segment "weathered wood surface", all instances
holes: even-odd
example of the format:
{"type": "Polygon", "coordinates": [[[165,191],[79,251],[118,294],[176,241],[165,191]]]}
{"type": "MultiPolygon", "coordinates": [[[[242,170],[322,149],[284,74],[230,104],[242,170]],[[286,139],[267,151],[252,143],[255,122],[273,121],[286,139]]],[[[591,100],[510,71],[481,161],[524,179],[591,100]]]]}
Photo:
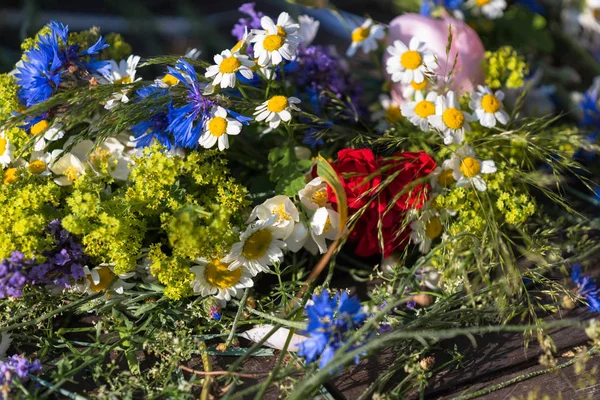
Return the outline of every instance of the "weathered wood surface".
{"type": "MultiPolygon", "coordinates": [[[[463,356],[462,368],[445,370],[436,375],[432,380],[426,394],[426,399],[450,399],[508,381],[518,376],[545,369],[538,362],[541,350],[534,337],[526,349],[524,345],[523,336],[519,333],[498,333],[476,337],[478,347],[473,347],[469,339],[463,338],[441,342],[442,348],[452,348],[456,345],[463,356]]],[[[561,392],[563,399],[600,398],[600,372],[597,379],[588,379],[585,383],[575,376],[574,367],[570,365],[558,372],[540,375],[479,397],[483,399],[495,399],[526,398],[527,394],[537,389],[539,395],[548,394],[553,399],[561,392]]],[[[357,399],[379,374],[396,358],[392,351],[385,351],[378,357],[371,357],[332,381],[346,399],[357,399]]],[[[583,329],[573,328],[558,328],[550,331],[559,355],[588,343],[588,339],[583,329]]],[[[571,319],[586,320],[595,316],[583,308],[548,318],[550,319],[567,318],[571,319]]],[[[595,366],[600,371],[600,356],[589,360],[587,372],[595,366]]],[[[435,355],[438,365],[445,361],[444,352],[439,352],[435,355]]],[[[395,384],[403,376],[401,372],[390,381],[395,384]]],[[[569,361],[569,357],[559,357],[558,365],[569,361]]],[[[411,398],[419,398],[416,392],[411,398]]]]}

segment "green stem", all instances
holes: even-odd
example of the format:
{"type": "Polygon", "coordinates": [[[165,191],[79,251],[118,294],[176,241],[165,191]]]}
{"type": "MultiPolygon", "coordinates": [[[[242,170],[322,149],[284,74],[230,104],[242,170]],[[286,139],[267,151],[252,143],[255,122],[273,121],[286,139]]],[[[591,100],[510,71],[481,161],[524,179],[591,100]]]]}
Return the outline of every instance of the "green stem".
{"type": "MultiPolygon", "coordinates": [[[[201,352],[201,357],[203,364],[205,372],[212,372],[212,367],[209,356],[207,352],[207,347],[205,342],[201,340],[199,347],[201,352]]],[[[208,400],[210,396],[211,376],[205,376],[203,385],[200,397],[200,400],[208,400]]]]}
{"type": "Polygon", "coordinates": [[[247,300],[249,296],[249,292],[250,290],[251,289],[247,288],[244,293],[244,294],[242,298],[232,325],[232,327],[228,337],[225,343],[225,347],[226,349],[230,346],[233,339],[234,338],[237,325],[240,318],[243,313],[243,310],[245,306],[247,300]]]}
{"type": "MultiPolygon", "coordinates": [[[[301,330],[306,330],[306,324],[301,322],[292,321],[277,317],[273,315],[261,312],[248,307],[246,307],[246,310],[251,313],[282,325],[284,326],[301,330]]],[[[239,301],[234,301],[234,304],[240,305],[239,301]]]]}

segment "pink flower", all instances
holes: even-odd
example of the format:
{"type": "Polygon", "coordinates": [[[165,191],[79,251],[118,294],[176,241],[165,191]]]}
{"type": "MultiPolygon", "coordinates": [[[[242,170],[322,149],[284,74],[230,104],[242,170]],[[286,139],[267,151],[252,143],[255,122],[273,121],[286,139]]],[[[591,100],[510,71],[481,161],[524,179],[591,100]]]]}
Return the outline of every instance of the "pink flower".
{"type": "MultiPolygon", "coordinates": [[[[476,32],[463,22],[447,16],[441,19],[435,19],[417,14],[404,14],[393,19],[389,26],[389,44],[391,45],[396,39],[408,44],[413,36],[426,44],[427,48],[437,56],[439,67],[434,71],[442,84],[458,54],[456,64],[450,83],[450,88],[460,94],[466,91],[471,91],[484,81],[482,62],[484,58],[484,47],[476,32]],[[452,25],[452,46],[448,59],[446,55],[446,48],[448,41],[449,25],[452,25]]],[[[406,101],[402,94],[405,86],[395,82],[391,88],[392,99],[400,105],[406,101]]],[[[384,59],[384,65],[389,55],[386,51],[384,59]]]]}

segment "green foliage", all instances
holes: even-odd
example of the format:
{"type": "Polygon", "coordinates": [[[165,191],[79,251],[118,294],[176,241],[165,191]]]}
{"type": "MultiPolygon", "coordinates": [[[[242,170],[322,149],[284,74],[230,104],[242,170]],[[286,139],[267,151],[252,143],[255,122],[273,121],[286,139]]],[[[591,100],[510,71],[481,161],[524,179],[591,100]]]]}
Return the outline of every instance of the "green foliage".
{"type": "Polygon", "coordinates": [[[304,174],[312,165],[312,160],[299,160],[296,156],[294,149],[289,146],[285,147],[274,147],[269,153],[268,157],[271,164],[270,175],[270,180],[276,184],[275,192],[284,194],[288,196],[295,196],[299,190],[303,188],[305,184],[304,174]]]}
{"type": "Polygon", "coordinates": [[[486,48],[495,48],[501,45],[506,45],[511,46],[516,49],[522,54],[529,54],[533,52],[550,53],[554,50],[554,43],[553,38],[548,27],[548,23],[544,17],[531,11],[525,6],[515,4],[506,10],[503,17],[494,21],[494,30],[493,32],[495,40],[491,47],[486,44],[486,48]]]}
{"type": "Polygon", "coordinates": [[[17,181],[7,184],[0,184],[0,208],[2,212],[2,224],[0,224],[0,258],[8,257],[16,249],[22,251],[27,258],[35,256],[39,259],[44,259],[41,255],[42,251],[48,249],[55,241],[44,234],[46,225],[54,219],[61,216],[57,209],[60,203],[61,189],[51,179],[30,174],[24,167],[17,172],[17,181]]]}
{"type": "Polygon", "coordinates": [[[486,83],[491,89],[498,89],[504,87],[511,89],[519,88],[523,86],[524,82],[524,78],[528,73],[528,66],[523,57],[517,53],[515,49],[509,46],[504,46],[495,51],[486,51],[485,56],[484,68],[486,83]]]}

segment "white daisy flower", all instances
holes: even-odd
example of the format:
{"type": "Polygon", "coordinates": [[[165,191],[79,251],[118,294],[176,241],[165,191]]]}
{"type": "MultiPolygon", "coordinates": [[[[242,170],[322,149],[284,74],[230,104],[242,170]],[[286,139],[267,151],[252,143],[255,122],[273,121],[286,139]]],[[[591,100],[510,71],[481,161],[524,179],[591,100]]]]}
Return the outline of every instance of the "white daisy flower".
{"type": "Polygon", "coordinates": [[[497,19],[503,17],[503,12],[507,6],[507,2],[504,0],[468,0],[465,5],[472,10],[473,15],[479,15],[483,14],[486,18],[491,19],[497,19]]]}
{"type": "Polygon", "coordinates": [[[408,48],[404,43],[399,40],[394,41],[393,45],[387,48],[387,52],[391,55],[386,62],[386,69],[393,82],[400,82],[408,85],[413,81],[417,84],[421,83],[426,79],[425,74],[429,71],[435,68],[435,56],[427,50],[426,45],[414,37],[410,40],[408,48]]]}
{"type": "Polygon", "coordinates": [[[277,195],[267,200],[263,203],[255,207],[251,213],[246,223],[249,223],[257,219],[263,221],[275,218],[274,222],[270,227],[271,231],[283,240],[286,240],[293,232],[295,223],[299,222],[300,218],[298,211],[296,207],[289,197],[282,195],[277,195]]]}
{"type": "Polygon", "coordinates": [[[274,216],[265,221],[257,221],[256,223],[249,225],[245,232],[241,234],[239,242],[233,245],[228,255],[220,261],[231,264],[227,267],[231,270],[245,266],[254,277],[261,272],[269,271],[268,266],[280,262],[283,258],[283,251],[286,247],[285,243],[277,233],[273,231],[273,226],[278,218],[274,216]]]}
{"type": "Polygon", "coordinates": [[[78,285],[78,289],[82,292],[92,294],[104,291],[113,291],[119,294],[123,294],[124,290],[132,289],[136,283],[129,283],[125,281],[135,275],[135,271],[123,274],[116,274],[114,271],[112,266],[107,264],[100,264],[102,265],[90,269],[88,266],[84,266],[85,277],[83,282],[78,285]]]}
{"type": "Polygon", "coordinates": [[[414,243],[419,245],[419,251],[424,254],[428,253],[430,251],[432,242],[437,238],[440,237],[443,231],[443,225],[438,211],[433,209],[428,209],[422,212],[420,216],[417,220],[411,222],[410,226],[411,228],[411,241],[414,243]]]}
{"type": "MultiPolygon", "coordinates": [[[[35,142],[33,147],[35,151],[43,151],[47,147],[49,143],[59,140],[63,138],[65,134],[64,130],[62,130],[62,124],[57,123],[44,131],[43,135],[39,134],[35,142]]],[[[35,131],[33,126],[30,131],[33,133],[35,131]]]]}
{"type": "Polygon", "coordinates": [[[453,91],[449,91],[446,96],[442,95],[438,96],[436,100],[436,109],[435,115],[431,115],[428,119],[429,123],[443,134],[444,140],[444,144],[448,145],[453,143],[460,144],[464,139],[464,131],[470,132],[470,127],[468,122],[471,118],[471,115],[462,111],[453,91]]]}
{"type": "Polygon", "coordinates": [[[296,54],[297,48],[301,39],[295,34],[299,28],[299,24],[295,23],[288,13],[282,11],[277,20],[276,25],[271,18],[267,16],[261,17],[261,25],[264,30],[258,30],[251,32],[255,35],[249,41],[254,44],[254,54],[258,60],[258,64],[262,66],[277,65],[282,62],[283,59],[292,60],[296,54]]]}
{"type": "Polygon", "coordinates": [[[377,49],[378,45],[377,40],[383,39],[385,34],[383,25],[375,24],[371,18],[365,20],[363,24],[352,31],[351,38],[352,42],[346,53],[346,56],[351,57],[355,55],[358,48],[362,48],[362,52],[366,54],[377,49]]]}
{"type": "Polygon", "coordinates": [[[216,86],[220,84],[220,88],[235,87],[236,81],[236,73],[238,72],[247,79],[252,79],[253,73],[249,67],[253,66],[254,62],[249,60],[248,56],[237,53],[233,53],[229,50],[224,50],[218,55],[214,55],[214,61],[216,65],[209,66],[205,74],[206,78],[213,78],[212,86],[216,86]]]}
{"type": "Polygon", "coordinates": [[[478,191],[486,191],[487,187],[486,183],[480,174],[488,174],[496,172],[496,167],[493,160],[488,160],[482,161],[476,158],[473,150],[470,146],[465,144],[454,153],[446,166],[453,170],[453,177],[457,182],[458,187],[474,186],[478,191]]]}
{"type": "Polygon", "coordinates": [[[400,121],[402,115],[400,107],[397,103],[392,100],[389,96],[385,94],[381,94],[379,97],[379,102],[383,110],[373,113],[372,118],[375,121],[379,121],[376,128],[379,132],[383,132],[390,128],[393,125],[400,121]]]}
{"type": "Polygon", "coordinates": [[[4,132],[0,132],[0,165],[5,168],[12,162],[13,158],[14,147],[10,141],[6,136],[4,132]]]}
{"type": "Polygon", "coordinates": [[[412,99],[418,93],[424,94],[426,89],[430,84],[429,79],[424,79],[421,83],[417,83],[413,80],[410,84],[406,85],[403,90],[402,95],[405,99],[412,99]]]}
{"type": "Polygon", "coordinates": [[[245,52],[247,48],[247,46],[250,40],[254,35],[254,34],[248,32],[248,28],[246,26],[244,29],[245,31],[243,37],[232,47],[231,52],[232,53],[238,53],[245,52]]]}
{"type": "Polygon", "coordinates": [[[252,276],[244,266],[231,270],[228,269],[229,264],[224,263],[219,260],[209,261],[202,258],[194,260],[196,265],[189,269],[195,275],[195,279],[190,283],[194,293],[204,296],[213,295],[219,302],[221,307],[225,307],[227,302],[235,297],[239,297],[245,289],[253,286],[252,276]]]}
{"type": "Polygon", "coordinates": [[[300,15],[298,18],[300,26],[298,36],[299,34],[301,44],[305,47],[310,46],[317,34],[320,25],[319,21],[307,15],[300,15]]]}
{"type": "MultiPolygon", "coordinates": [[[[110,61],[111,65],[111,69],[109,73],[99,78],[98,82],[102,84],[113,84],[117,85],[122,84],[129,84],[140,80],[141,78],[135,79],[136,72],[136,68],[141,58],[138,56],[130,55],[127,60],[121,60],[118,65],[114,60],[110,61]]],[[[130,99],[127,95],[129,90],[125,89],[118,92],[114,93],[110,99],[106,101],[104,108],[108,110],[115,108],[120,103],[128,103],[130,99]]]]}
{"type": "Polygon", "coordinates": [[[505,126],[508,121],[510,116],[504,110],[502,101],[504,98],[504,93],[501,91],[492,92],[489,87],[479,85],[477,92],[472,94],[472,98],[468,106],[474,111],[477,118],[482,126],[490,128],[495,127],[497,122],[505,126]]]}
{"type": "Polygon", "coordinates": [[[281,95],[277,95],[272,97],[257,107],[254,115],[256,115],[256,121],[262,121],[264,120],[269,123],[270,128],[275,129],[278,127],[281,121],[287,122],[291,120],[291,115],[290,110],[301,111],[296,105],[302,101],[296,97],[286,97],[281,95]]]}
{"type": "Polygon", "coordinates": [[[445,160],[441,167],[438,167],[431,173],[430,178],[431,176],[430,182],[433,192],[439,193],[445,188],[449,187],[455,180],[453,176],[453,171],[449,165],[450,160],[445,160]]]}
{"type": "Polygon", "coordinates": [[[312,240],[317,246],[320,253],[322,254],[326,253],[328,248],[327,245],[326,240],[335,240],[338,238],[340,225],[340,218],[337,212],[328,208],[322,207],[315,212],[310,221],[310,232],[312,240]]]}
{"type": "Polygon", "coordinates": [[[241,132],[242,124],[238,121],[236,119],[228,117],[227,111],[223,107],[217,106],[212,110],[212,116],[204,125],[204,131],[199,140],[199,144],[203,147],[208,149],[217,144],[220,151],[222,151],[229,148],[229,144],[228,135],[237,135],[241,132]]]}
{"type": "Polygon", "coordinates": [[[417,92],[414,99],[416,100],[402,104],[401,109],[402,114],[414,125],[419,127],[424,133],[430,129],[429,124],[429,117],[435,115],[436,108],[435,103],[438,96],[436,92],[429,92],[425,98],[421,92],[417,92]]]}
{"type": "Polygon", "coordinates": [[[50,153],[44,152],[33,151],[30,157],[30,159],[26,166],[32,174],[43,176],[47,176],[51,174],[49,169],[49,165],[52,161],[52,157],[50,153]]]}
{"type": "Polygon", "coordinates": [[[325,207],[330,208],[331,206],[328,200],[327,185],[321,177],[316,177],[306,184],[306,186],[298,192],[299,199],[304,207],[310,212],[318,210],[320,208],[325,207]]]}

